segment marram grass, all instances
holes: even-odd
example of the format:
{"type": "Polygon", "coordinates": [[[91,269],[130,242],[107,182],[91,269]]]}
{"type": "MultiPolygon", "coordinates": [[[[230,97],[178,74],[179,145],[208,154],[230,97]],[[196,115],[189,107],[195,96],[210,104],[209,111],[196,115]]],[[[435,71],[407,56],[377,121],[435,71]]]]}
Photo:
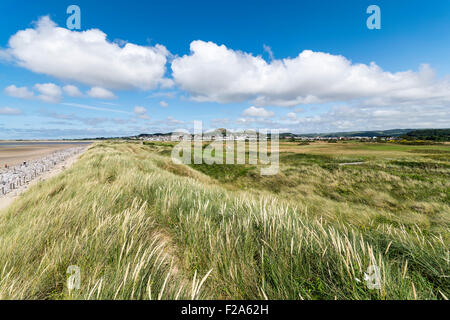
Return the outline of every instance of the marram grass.
{"type": "MultiPolygon", "coordinates": [[[[6,211],[0,212],[0,298],[5,299],[445,299],[450,296],[448,237],[448,218],[439,218],[444,222],[436,232],[424,232],[419,224],[372,224],[373,208],[360,203],[350,204],[314,196],[289,198],[269,192],[236,191],[187,166],[172,164],[170,158],[159,155],[146,146],[130,143],[98,143],[89,149],[73,167],[53,179],[37,184],[25,193],[6,211]],[[380,290],[368,289],[363,276],[371,264],[379,266],[382,278],[380,290]],[[77,265],[81,271],[81,285],[79,290],[67,290],[67,267],[77,265]]],[[[394,220],[385,210],[380,210],[380,219],[394,220]]],[[[316,167],[310,175],[320,175],[322,169],[316,167]]]]}

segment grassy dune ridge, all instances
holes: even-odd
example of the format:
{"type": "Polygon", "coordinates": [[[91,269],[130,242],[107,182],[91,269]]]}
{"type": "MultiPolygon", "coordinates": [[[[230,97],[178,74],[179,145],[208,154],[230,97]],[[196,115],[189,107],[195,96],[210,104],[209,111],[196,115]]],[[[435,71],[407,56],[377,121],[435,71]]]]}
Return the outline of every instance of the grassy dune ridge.
{"type": "MultiPolygon", "coordinates": [[[[237,167],[231,176],[215,177],[221,169],[211,166],[194,168],[171,163],[169,147],[128,143],[98,143],[87,151],[73,167],[56,177],[32,187],[6,211],[0,214],[0,297],[4,299],[208,299],[442,299],[450,296],[448,238],[449,233],[448,180],[448,167],[426,168],[375,160],[367,164],[377,171],[342,167],[318,157],[315,162],[287,152],[281,156],[282,170],[278,176],[262,178],[255,173],[256,168],[237,167]],[[382,275],[382,290],[369,290],[362,278],[369,265],[379,265],[382,275]],[[69,292],[66,283],[68,265],[78,265],[81,270],[81,289],[69,292]],[[406,205],[399,200],[404,192],[408,193],[411,180],[420,191],[421,201],[406,195],[406,205]],[[390,190],[388,181],[403,188],[390,190]]],[[[436,164],[445,164],[446,160],[436,159],[436,164]]]]}

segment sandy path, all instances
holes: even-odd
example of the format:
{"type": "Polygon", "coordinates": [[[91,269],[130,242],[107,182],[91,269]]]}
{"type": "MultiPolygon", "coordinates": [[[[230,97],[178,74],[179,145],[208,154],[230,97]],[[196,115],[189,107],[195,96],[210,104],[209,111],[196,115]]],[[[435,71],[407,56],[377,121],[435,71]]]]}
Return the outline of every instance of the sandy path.
{"type": "Polygon", "coordinates": [[[346,163],[339,163],[340,166],[351,165],[360,165],[366,163],[364,162],[348,162],[346,163]]]}
{"type": "Polygon", "coordinates": [[[82,152],[72,156],[68,158],[64,161],[58,164],[49,171],[43,173],[36,178],[31,181],[27,184],[20,187],[11,192],[6,194],[7,195],[0,196],[0,212],[7,207],[24,192],[31,186],[41,181],[44,181],[50,178],[55,176],[65,170],[71,167],[78,159],[88,148],[82,152]]]}

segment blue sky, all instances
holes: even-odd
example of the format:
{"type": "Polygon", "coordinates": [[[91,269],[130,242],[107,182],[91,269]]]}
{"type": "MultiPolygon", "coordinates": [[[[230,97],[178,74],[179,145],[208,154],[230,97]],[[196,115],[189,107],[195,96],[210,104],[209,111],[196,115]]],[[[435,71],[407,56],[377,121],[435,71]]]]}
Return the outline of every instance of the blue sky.
{"type": "Polygon", "coordinates": [[[294,132],[321,132],[401,128],[412,127],[449,127],[450,119],[450,1],[260,1],[175,1],[170,3],[147,1],[15,1],[0,2],[0,139],[78,138],[85,137],[129,135],[147,132],[163,132],[179,128],[192,129],[192,120],[203,120],[205,129],[223,127],[234,129],[257,128],[274,128],[294,132]],[[76,3],[81,9],[81,30],[66,31],[66,7],[76,3]],[[366,8],[373,3],[381,8],[381,30],[368,30],[366,8]],[[104,40],[91,30],[101,30],[106,36],[104,40]],[[123,58],[126,51],[132,58],[123,58]]]}

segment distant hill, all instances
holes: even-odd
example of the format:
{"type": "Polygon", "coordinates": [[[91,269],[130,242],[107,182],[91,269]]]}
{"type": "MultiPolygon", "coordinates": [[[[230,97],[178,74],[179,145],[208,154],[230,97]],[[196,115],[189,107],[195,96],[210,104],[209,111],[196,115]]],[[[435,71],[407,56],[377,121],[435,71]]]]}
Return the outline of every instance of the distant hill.
{"type": "Polygon", "coordinates": [[[163,136],[170,135],[168,136],[172,135],[172,132],[168,132],[170,133],[158,133],[148,134],[144,133],[146,134],[141,134],[135,137],[140,138],[145,138],[157,136],[163,136]]]}
{"type": "MultiPolygon", "coordinates": [[[[279,134],[280,139],[287,139],[300,136],[303,137],[401,137],[408,140],[425,140],[446,141],[450,141],[449,134],[450,129],[390,129],[392,130],[366,131],[336,132],[326,133],[296,133],[298,134],[287,132],[279,134]]],[[[134,136],[126,137],[108,137],[110,138],[101,137],[97,138],[81,139],[79,140],[98,140],[121,139],[126,139],[147,138],[165,136],[170,136],[175,132],[168,132],[166,133],[145,133],[134,136]]],[[[207,136],[214,135],[224,135],[227,133],[226,129],[221,128],[203,133],[207,136]]],[[[249,133],[251,132],[256,133],[256,131],[250,130],[245,130],[240,133],[249,133]]]]}
{"type": "Polygon", "coordinates": [[[443,141],[450,141],[450,129],[423,129],[421,130],[414,130],[402,135],[401,137],[407,140],[422,140],[443,141]]]}
{"type": "MultiPolygon", "coordinates": [[[[288,132],[282,133],[279,135],[281,139],[287,139],[300,136],[305,137],[401,137],[399,136],[406,137],[408,133],[415,132],[419,135],[421,131],[423,136],[432,136],[432,133],[439,134],[446,134],[441,132],[442,130],[446,131],[448,137],[448,129],[391,129],[390,130],[368,131],[335,132],[327,133],[315,133],[297,134],[288,132]]],[[[135,137],[142,138],[160,136],[170,136],[172,132],[166,133],[142,134],[135,137]]],[[[226,129],[220,128],[209,132],[208,131],[207,135],[226,135],[226,129]]]]}
{"type": "Polygon", "coordinates": [[[284,133],[280,134],[280,138],[288,138],[293,136],[316,137],[384,137],[388,136],[393,137],[397,137],[408,133],[416,129],[390,129],[392,130],[368,131],[361,131],[343,132],[321,133],[296,134],[290,133],[284,133]]]}

